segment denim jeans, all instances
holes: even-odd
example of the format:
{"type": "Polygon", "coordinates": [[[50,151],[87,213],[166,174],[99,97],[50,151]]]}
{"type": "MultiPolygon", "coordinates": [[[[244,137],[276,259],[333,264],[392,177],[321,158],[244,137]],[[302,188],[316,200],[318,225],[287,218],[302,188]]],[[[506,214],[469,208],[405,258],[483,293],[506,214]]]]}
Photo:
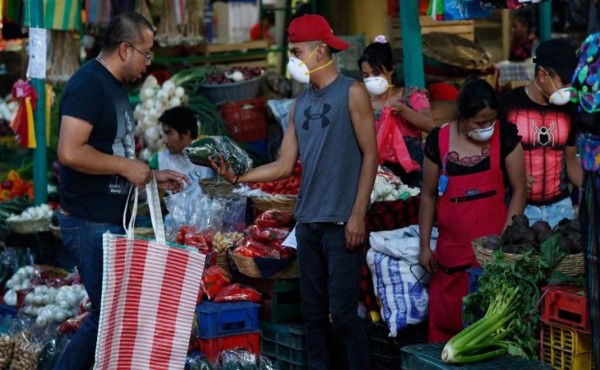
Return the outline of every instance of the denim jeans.
{"type": "Polygon", "coordinates": [[[108,231],[115,234],[124,234],[123,226],[117,224],[99,223],[60,214],[59,218],[62,240],[65,247],[73,256],[81,278],[91,302],[91,314],[83,323],[70,342],[54,370],[86,370],[92,367],[94,360],[99,319],[102,284],[103,258],[103,248],[102,235],[108,231]]]}
{"type": "Polygon", "coordinates": [[[567,198],[552,204],[542,206],[538,206],[527,204],[523,214],[529,218],[530,225],[539,220],[545,221],[549,223],[551,228],[553,228],[564,218],[571,220],[575,218],[574,208],[570,197],[567,198]]]}
{"type": "Polygon", "coordinates": [[[330,315],[332,325],[343,342],[349,369],[364,370],[370,369],[370,357],[366,331],[357,314],[360,280],[360,273],[364,258],[361,248],[351,251],[345,249],[345,226],[332,223],[301,223],[296,226],[296,231],[302,300],[301,307],[306,326],[308,365],[311,370],[325,370],[331,368],[340,369],[339,364],[330,364],[330,315]]]}

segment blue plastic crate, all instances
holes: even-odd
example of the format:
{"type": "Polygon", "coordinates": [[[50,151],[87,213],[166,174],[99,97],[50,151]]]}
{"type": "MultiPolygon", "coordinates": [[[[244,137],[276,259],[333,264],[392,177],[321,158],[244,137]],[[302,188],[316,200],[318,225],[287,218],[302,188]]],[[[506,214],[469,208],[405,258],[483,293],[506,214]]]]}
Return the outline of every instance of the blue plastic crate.
{"type": "Polygon", "coordinates": [[[482,275],[484,271],[483,268],[479,267],[473,267],[475,268],[470,268],[466,270],[469,275],[468,295],[469,294],[471,294],[475,292],[479,289],[479,279],[481,275],[482,275]]]}
{"type": "Polygon", "coordinates": [[[259,329],[258,320],[258,312],[259,304],[251,302],[244,302],[218,303],[206,301],[196,307],[196,311],[198,326],[198,331],[197,335],[199,338],[210,339],[228,335],[241,334],[249,332],[254,332],[259,329]]]}

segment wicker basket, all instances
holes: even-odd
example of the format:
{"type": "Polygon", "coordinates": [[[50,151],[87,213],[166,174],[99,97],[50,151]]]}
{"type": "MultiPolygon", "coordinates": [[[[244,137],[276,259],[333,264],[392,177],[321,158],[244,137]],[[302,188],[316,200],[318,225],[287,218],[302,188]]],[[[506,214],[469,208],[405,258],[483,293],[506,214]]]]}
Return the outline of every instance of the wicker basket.
{"type": "Polygon", "coordinates": [[[216,256],[216,265],[220,267],[224,270],[229,273],[231,272],[230,270],[227,251],[222,251],[224,252],[217,253],[216,256]]]}
{"type": "Polygon", "coordinates": [[[199,182],[203,193],[213,197],[225,198],[231,196],[233,190],[235,186],[224,180],[218,177],[214,178],[201,179],[199,182]]]}
{"type": "Polygon", "coordinates": [[[25,234],[31,234],[39,232],[44,232],[49,230],[50,223],[51,217],[34,220],[10,221],[6,220],[9,230],[14,233],[25,234]]]}
{"type": "Polygon", "coordinates": [[[251,200],[257,210],[261,211],[274,210],[282,210],[292,212],[294,212],[296,205],[296,197],[284,196],[279,197],[251,197],[251,200]]]}
{"type": "MultiPolygon", "coordinates": [[[[239,256],[233,252],[233,248],[228,249],[229,257],[234,263],[238,271],[242,274],[249,277],[256,278],[263,278],[263,277],[252,257],[239,256]]],[[[291,265],[283,269],[274,275],[268,278],[271,279],[294,279],[299,277],[298,263],[297,258],[291,265]]]]}
{"type": "Polygon", "coordinates": [[[50,224],[49,227],[49,228],[52,233],[57,239],[61,239],[61,233],[60,228],[61,227],[50,224]]]}
{"type": "MultiPolygon", "coordinates": [[[[554,271],[558,271],[568,276],[579,276],[584,274],[584,256],[582,252],[577,254],[569,254],[560,260],[554,268],[554,271]]],[[[484,247],[484,243],[485,237],[484,237],[473,240],[472,246],[477,262],[482,266],[493,261],[493,257],[492,256],[494,251],[484,247]]],[[[510,262],[520,259],[524,255],[518,254],[503,253],[505,261],[510,262]]],[[[539,255],[532,255],[532,259],[536,260],[539,255]]]]}

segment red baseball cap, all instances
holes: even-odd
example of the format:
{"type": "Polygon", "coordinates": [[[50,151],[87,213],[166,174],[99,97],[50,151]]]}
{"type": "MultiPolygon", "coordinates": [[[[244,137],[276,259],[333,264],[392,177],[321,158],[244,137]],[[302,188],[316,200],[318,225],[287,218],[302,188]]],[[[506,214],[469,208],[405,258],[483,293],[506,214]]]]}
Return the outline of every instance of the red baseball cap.
{"type": "Polygon", "coordinates": [[[288,30],[289,42],[295,43],[299,42],[318,41],[322,41],[334,50],[334,52],[346,50],[349,46],[349,43],[333,35],[333,31],[325,18],[319,15],[307,14],[294,19],[289,25],[288,30]]]}

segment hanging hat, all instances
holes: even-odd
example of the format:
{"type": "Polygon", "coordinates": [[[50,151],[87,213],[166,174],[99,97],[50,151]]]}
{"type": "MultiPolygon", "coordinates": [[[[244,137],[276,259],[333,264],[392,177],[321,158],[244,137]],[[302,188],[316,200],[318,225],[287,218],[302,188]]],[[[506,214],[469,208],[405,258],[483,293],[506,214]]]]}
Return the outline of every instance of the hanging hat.
{"type": "Polygon", "coordinates": [[[319,15],[308,14],[295,18],[289,25],[288,30],[289,42],[293,43],[313,41],[321,41],[328,45],[335,52],[346,50],[349,46],[349,43],[333,35],[333,31],[325,18],[319,15]]]}
{"type": "Polygon", "coordinates": [[[572,88],[576,95],[576,99],[579,103],[580,108],[589,113],[600,112],[600,84],[599,80],[600,76],[600,57],[599,53],[600,45],[600,33],[594,33],[586,38],[579,49],[578,62],[575,72],[572,78],[572,88]]]}

